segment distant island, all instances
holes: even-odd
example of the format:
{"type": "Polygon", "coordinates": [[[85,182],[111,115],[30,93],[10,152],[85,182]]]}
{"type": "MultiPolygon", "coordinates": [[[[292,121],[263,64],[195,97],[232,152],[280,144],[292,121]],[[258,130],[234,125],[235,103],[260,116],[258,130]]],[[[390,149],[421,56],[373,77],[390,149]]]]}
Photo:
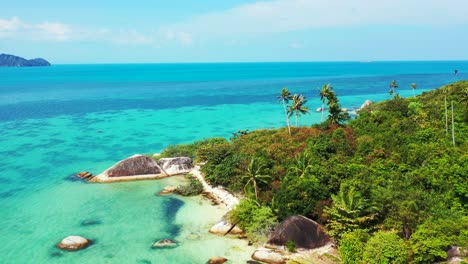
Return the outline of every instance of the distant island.
{"type": "Polygon", "coordinates": [[[0,54],[0,67],[25,67],[46,66],[51,66],[51,64],[47,61],[46,60],[41,58],[37,58],[29,60],[17,56],[6,54],[0,54]]]}

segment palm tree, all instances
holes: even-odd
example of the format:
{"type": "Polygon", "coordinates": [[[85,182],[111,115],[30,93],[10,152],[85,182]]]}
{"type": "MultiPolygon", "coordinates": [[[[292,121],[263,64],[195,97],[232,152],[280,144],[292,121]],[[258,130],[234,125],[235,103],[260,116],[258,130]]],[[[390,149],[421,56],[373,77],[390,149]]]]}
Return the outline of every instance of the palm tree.
{"type": "Polygon", "coordinates": [[[397,84],[396,80],[392,80],[390,84],[389,83],[390,91],[389,89],[389,94],[392,95],[395,93],[395,89],[398,88],[398,84],[397,84]]]}
{"type": "Polygon", "coordinates": [[[293,175],[298,177],[303,178],[310,169],[312,169],[313,160],[309,153],[308,152],[304,152],[302,153],[296,157],[294,162],[289,169],[289,173],[293,175]]]}
{"type": "Polygon", "coordinates": [[[463,89],[462,89],[458,95],[459,95],[459,102],[464,104],[465,105],[465,109],[468,109],[468,88],[466,87],[463,89]]]}
{"type": "Polygon", "coordinates": [[[247,189],[250,184],[253,184],[253,186],[255,193],[255,198],[258,202],[259,193],[258,182],[262,182],[267,184],[269,179],[271,179],[270,175],[263,174],[264,170],[265,170],[265,166],[261,164],[258,158],[253,157],[251,159],[247,169],[247,173],[242,177],[243,180],[247,179],[247,181],[244,187],[244,192],[247,193],[247,189]]]}
{"type": "Polygon", "coordinates": [[[280,95],[276,97],[278,98],[278,102],[283,104],[285,114],[286,118],[286,122],[288,129],[289,135],[291,135],[291,131],[290,126],[286,103],[287,104],[290,102],[288,101],[294,98],[285,86],[281,91],[280,95]]]}
{"type": "Polygon", "coordinates": [[[411,83],[411,87],[413,91],[413,97],[415,97],[415,90],[417,86],[417,84],[415,83],[411,83]]]}
{"type": "Polygon", "coordinates": [[[326,84],[324,85],[323,85],[322,89],[319,90],[319,94],[322,102],[321,113],[322,111],[321,121],[323,121],[324,113],[324,105],[325,101],[328,97],[333,88],[332,88],[330,84],[326,84]]]}
{"type": "Polygon", "coordinates": [[[333,102],[329,104],[329,112],[328,121],[330,125],[339,125],[341,121],[341,117],[340,114],[342,113],[340,105],[339,106],[338,102],[333,102]]]}
{"type": "Polygon", "coordinates": [[[304,106],[305,103],[307,103],[307,100],[305,96],[296,94],[293,96],[292,103],[293,104],[288,107],[288,116],[291,117],[294,113],[295,115],[296,127],[298,127],[298,118],[300,115],[301,114],[307,114],[309,111],[309,107],[304,106]]]}

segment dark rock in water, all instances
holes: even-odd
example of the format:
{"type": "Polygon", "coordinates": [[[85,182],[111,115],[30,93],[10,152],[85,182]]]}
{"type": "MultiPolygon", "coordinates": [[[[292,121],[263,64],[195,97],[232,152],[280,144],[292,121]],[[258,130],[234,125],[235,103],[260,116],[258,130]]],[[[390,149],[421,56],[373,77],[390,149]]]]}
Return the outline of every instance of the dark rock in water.
{"type": "Polygon", "coordinates": [[[63,257],[63,253],[59,252],[54,252],[49,255],[54,258],[63,257]]]}
{"type": "Polygon", "coordinates": [[[314,221],[305,217],[300,215],[295,215],[297,216],[292,216],[286,219],[277,226],[271,235],[267,243],[274,246],[284,246],[289,240],[295,243],[296,247],[300,248],[311,249],[321,247],[331,242],[331,238],[327,235],[323,227],[314,221]]]}
{"type": "Polygon", "coordinates": [[[153,250],[155,248],[173,248],[178,246],[177,242],[173,240],[169,239],[163,239],[154,243],[152,246],[153,250]]]}
{"type": "Polygon", "coordinates": [[[217,256],[210,258],[207,263],[208,264],[220,264],[224,263],[228,261],[229,260],[225,258],[220,256],[217,256]]]}
{"type": "Polygon", "coordinates": [[[147,259],[141,259],[136,261],[138,262],[136,263],[147,264],[152,264],[152,261],[147,259]]]}
{"type": "Polygon", "coordinates": [[[27,60],[21,57],[16,56],[7,54],[0,54],[0,67],[24,67],[45,66],[50,66],[49,62],[41,58],[31,59],[32,60],[27,60]]]}
{"type": "Polygon", "coordinates": [[[110,168],[107,172],[108,177],[113,177],[128,176],[137,175],[156,174],[160,174],[161,170],[156,161],[149,157],[141,155],[137,155],[132,157],[131,157],[120,162],[110,168]]]}
{"type": "Polygon", "coordinates": [[[103,223],[99,220],[86,220],[82,221],[80,225],[83,226],[90,226],[102,224],[103,223]]]}
{"type": "Polygon", "coordinates": [[[91,241],[85,238],[78,236],[69,236],[65,238],[61,241],[61,242],[57,244],[57,247],[64,250],[73,251],[79,250],[85,248],[91,244],[91,241]]]}
{"type": "Polygon", "coordinates": [[[245,263],[248,264],[263,264],[257,261],[251,260],[249,260],[245,263]]]}

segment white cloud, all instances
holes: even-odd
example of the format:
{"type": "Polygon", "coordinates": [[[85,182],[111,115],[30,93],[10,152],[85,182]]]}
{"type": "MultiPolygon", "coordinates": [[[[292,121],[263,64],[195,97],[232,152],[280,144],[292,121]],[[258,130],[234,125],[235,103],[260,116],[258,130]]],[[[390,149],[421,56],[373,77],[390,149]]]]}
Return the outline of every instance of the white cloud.
{"type": "Polygon", "coordinates": [[[58,41],[64,41],[68,40],[74,36],[70,35],[73,33],[71,26],[65,24],[59,23],[55,23],[46,22],[35,25],[34,24],[34,28],[38,30],[33,32],[34,33],[38,39],[42,39],[58,41]]]}
{"type": "Polygon", "coordinates": [[[283,32],[322,28],[370,25],[429,25],[468,24],[468,17],[465,13],[468,9],[468,0],[453,0],[449,2],[438,0],[329,0],[275,0],[273,1],[263,1],[238,6],[231,9],[196,16],[188,20],[168,26],[171,30],[187,32],[199,36],[210,36],[248,34],[279,33],[283,32]]]}
{"type": "Polygon", "coordinates": [[[15,16],[9,20],[5,20],[0,18],[0,32],[13,31],[18,29],[21,25],[22,24],[19,18],[15,16]]]}

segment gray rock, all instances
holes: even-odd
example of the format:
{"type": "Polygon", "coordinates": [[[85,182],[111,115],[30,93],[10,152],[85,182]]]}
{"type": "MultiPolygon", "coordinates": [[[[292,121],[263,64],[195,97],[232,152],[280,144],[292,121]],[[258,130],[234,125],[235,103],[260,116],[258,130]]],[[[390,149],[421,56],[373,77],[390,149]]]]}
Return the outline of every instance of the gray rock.
{"type": "Polygon", "coordinates": [[[57,244],[57,247],[61,249],[73,251],[82,249],[86,247],[90,244],[90,241],[87,239],[83,237],[77,236],[69,236],[65,238],[61,241],[61,242],[57,244]]]}
{"type": "Polygon", "coordinates": [[[217,256],[210,258],[207,263],[210,264],[220,264],[224,263],[228,261],[229,260],[225,258],[220,256],[217,256]]]}
{"type": "Polygon", "coordinates": [[[178,246],[177,242],[173,240],[169,239],[161,239],[163,240],[159,240],[152,245],[152,248],[173,248],[178,246]]]}
{"type": "Polygon", "coordinates": [[[271,264],[282,264],[286,263],[287,258],[284,256],[279,252],[272,250],[263,248],[259,248],[251,255],[252,259],[263,262],[271,264]]]}
{"type": "Polygon", "coordinates": [[[116,177],[137,175],[158,174],[162,172],[159,166],[156,161],[149,157],[141,155],[136,155],[121,161],[109,169],[108,168],[107,173],[108,177],[116,177]]]}
{"type": "Polygon", "coordinates": [[[186,157],[175,157],[173,158],[162,158],[159,160],[159,164],[162,169],[166,174],[170,175],[174,175],[188,173],[192,168],[192,161],[190,158],[186,157]]]}

